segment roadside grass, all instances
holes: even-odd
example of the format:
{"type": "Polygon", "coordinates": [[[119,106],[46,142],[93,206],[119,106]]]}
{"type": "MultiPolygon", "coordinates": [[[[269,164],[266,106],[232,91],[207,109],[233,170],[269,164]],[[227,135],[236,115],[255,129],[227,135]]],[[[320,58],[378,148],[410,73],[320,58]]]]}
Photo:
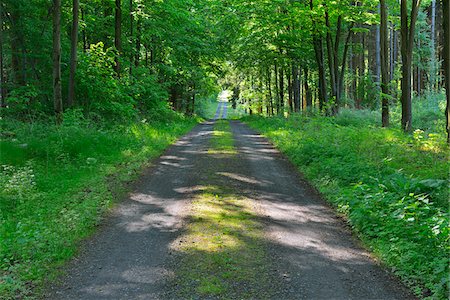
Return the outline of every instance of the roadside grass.
{"type": "MultiPolygon", "coordinates": [[[[252,200],[237,194],[227,186],[222,176],[215,174],[208,174],[208,180],[209,184],[205,184],[192,201],[190,213],[190,219],[185,232],[172,246],[178,254],[174,283],[177,288],[177,296],[181,299],[263,299],[270,298],[270,289],[262,290],[261,286],[270,287],[270,277],[268,272],[271,262],[267,259],[264,238],[263,227],[252,205],[252,200]]],[[[233,148],[233,142],[228,121],[217,121],[214,127],[214,132],[223,132],[214,135],[211,141],[212,153],[222,156],[226,155],[232,158],[236,153],[229,150],[233,148]]]]}
{"type": "Polygon", "coordinates": [[[244,118],[245,122],[268,137],[299,169],[339,211],[347,216],[349,222],[369,248],[420,297],[432,299],[447,299],[449,291],[449,197],[448,183],[449,175],[448,149],[442,135],[417,131],[412,136],[406,135],[398,129],[389,129],[373,126],[365,121],[339,116],[335,118],[295,116],[288,118],[264,118],[255,116],[244,118]]]}
{"type": "Polygon", "coordinates": [[[173,114],[169,121],[150,123],[144,121],[124,126],[102,127],[86,120],[66,118],[65,123],[59,127],[43,122],[23,123],[8,119],[1,120],[2,134],[0,144],[0,299],[34,298],[46,282],[55,278],[58,274],[57,269],[77,252],[78,243],[93,232],[113,202],[126,192],[128,183],[135,179],[152,158],[156,157],[179,136],[190,130],[198,121],[173,114]]]}

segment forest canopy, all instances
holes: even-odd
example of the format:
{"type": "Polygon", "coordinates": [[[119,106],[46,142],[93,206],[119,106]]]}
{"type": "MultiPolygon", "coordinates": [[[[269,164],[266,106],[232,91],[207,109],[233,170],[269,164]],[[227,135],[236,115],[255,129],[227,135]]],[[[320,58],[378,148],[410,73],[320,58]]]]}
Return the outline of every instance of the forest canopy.
{"type": "Polygon", "coordinates": [[[315,0],[293,1],[231,1],[208,0],[195,1],[95,0],[14,1],[4,0],[1,6],[1,104],[3,114],[30,120],[55,114],[60,123],[64,111],[78,109],[84,114],[101,118],[127,120],[145,112],[168,108],[192,115],[201,102],[221,89],[232,89],[234,102],[238,101],[252,113],[272,115],[303,111],[314,111],[328,115],[336,115],[340,108],[382,110],[382,126],[390,126],[390,110],[398,108],[401,112],[401,127],[408,132],[415,128],[412,113],[412,96],[433,103],[438,111],[445,83],[444,61],[445,55],[443,2],[434,0],[392,1],[319,1],[315,0]]]}

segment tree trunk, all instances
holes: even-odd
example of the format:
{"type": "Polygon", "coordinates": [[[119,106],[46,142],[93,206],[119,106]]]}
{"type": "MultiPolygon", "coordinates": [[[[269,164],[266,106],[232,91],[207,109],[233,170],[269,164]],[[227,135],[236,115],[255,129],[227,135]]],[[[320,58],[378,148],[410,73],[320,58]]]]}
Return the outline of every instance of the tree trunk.
{"type": "MultiPolygon", "coordinates": [[[[376,57],[376,75],[375,73],[377,83],[380,83],[380,78],[381,68],[380,63],[381,65],[381,55],[380,36],[381,34],[380,29],[380,25],[376,25],[376,45],[375,49],[376,57]]],[[[380,2],[378,5],[378,13],[380,13],[380,2]]]]}
{"type": "Polygon", "coordinates": [[[122,50],[121,35],[121,17],[122,13],[121,8],[121,0],[115,0],[115,31],[114,44],[117,51],[117,54],[115,60],[115,71],[118,77],[119,75],[120,77],[120,65],[119,58],[121,54],[122,50]]]}
{"type": "Polygon", "coordinates": [[[402,107],[402,118],[401,122],[402,128],[406,133],[412,131],[412,114],[411,91],[411,76],[412,54],[414,42],[415,26],[421,0],[413,0],[410,18],[410,22],[408,22],[407,0],[401,0],[401,43],[402,65],[402,79],[401,83],[402,93],[401,99],[402,107]]]}
{"type": "Polygon", "coordinates": [[[279,94],[278,76],[278,69],[277,62],[275,62],[274,67],[275,76],[274,77],[275,81],[275,85],[276,103],[276,111],[277,115],[280,114],[280,102],[281,102],[279,98],[280,92],[279,94]]]}
{"type": "Polygon", "coordinates": [[[311,109],[312,107],[312,95],[309,86],[308,81],[309,71],[307,67],[304,67],[303,71],[304,77],[303,83],[304,89],[306,109],[311,109]]]}
{"type": "Polygon", "coordinates": [[[133,29],[134,24],[133,9],[133,0],[129,0],[130,12],[130,61],[129,72],[131,76],[133,72],[134,56],[135,58],[133,51],[133,37],[134,39],[133,32],[134,27],[133,29]]]}
{"type": "Polygon", "coordinates": [[[5,101],[6,97],[6,80],[4,72],[4,67],[3,46],[3,15],[2,6],[0,3],[0,108],[4,106],[5,101]]]}
{"type": "Polygon", "coordinates": [[[450,0],[443,0],[443,19],[444,41],[444,69],[445,77],[446,97],[447,101],[446,110],[446,121],[447,137],[447,141],[450,145],[450,23],[450,0]]]}
{"type": "Polygon", "coordinates": [[[271,82],[271,71],[269,67],[267,70],[267,85],[269,101],[270,113],[271,116],[275,115],[274,114],[273,95],[272,93],[271,82]]]}
{"type": "Polygon", "coordinates": [[[436,32],[435,28],[436,20],[436,0],[432,0],[431,5],[431,54],[430,83],[430,88],[433,92],[436,88],[436,74],[438,70],[437,71],[436,64],[437,64],[436,57],[436,45],[435,40],[436,32]]]}
{"type": "Polygon", "coordinates": [[[380,46],[381,54],[380,52],[381,64],[381,73],[382,109],[382,127],[389,127],[389,97],[388,99],[389,92],[389,82],[390,80],[388,66],[388,53],[389,49],[388,45],[387,14],[386,0],[380,0],[380,12],[381,16],[380,29],[380,46]]]}
{"type": "Polygon", "coordinates": [[[284,73],[283,66],[280,66],[279,71],[279,99],[280,113],[284,115],[284,73]]]}
{"type": "Polygon", "coordinates": [[[289,113],[294,112],[293,101],[293,86],[292,73],[290,72],[286,72],[287,81],[288,85],[288,99],[289,113]]]}
{"type": "Polygon", "coordinates": [[[300,95],[299,76],[298,67],[296,63],[295,62],[292,66],[293,87],[294,110],[295,112],[299,112],[300,110],[300,95]]]}
{"type": "MultiPolygon", "coordinates": [[[[319,96],[318,94],[319,102],[319,109],[322,110],[324,106],[324,104],[328,102],[327,88],[326,81],[326,75],[324,63],[323,50],[323,43],[321,33],[317,30],[314,19],[312,19],[313,30],[312,34],[313,40],[313,44],[315,55],[316,60],[318,67],[319,83],[318,81],[319,89],[319,96]]],[[[313,0],[310,0],[310,10],[313,11],[313,0]]]]}
{"type": "Polygon", "coordinates": [[[53,93],[54,107],[57,125],[62,122],[62,113],[63,109],[62,102],[61,79],[61,38],[60,40],[61,32],[61,0],[53,0],[53,93]]]}
{"type": "Polygon", "coordinates": [[[79,21],[78,23],[79,13],[79,0],[73,0],[73,15],[71,35],[71,51],[70,66],[70,70],[68,88],[68,96],[67,103],[68,107],[74,106],[75,101],[75,78],[77,62],[77,53],[78,31],[78,27],[79,21]]]}

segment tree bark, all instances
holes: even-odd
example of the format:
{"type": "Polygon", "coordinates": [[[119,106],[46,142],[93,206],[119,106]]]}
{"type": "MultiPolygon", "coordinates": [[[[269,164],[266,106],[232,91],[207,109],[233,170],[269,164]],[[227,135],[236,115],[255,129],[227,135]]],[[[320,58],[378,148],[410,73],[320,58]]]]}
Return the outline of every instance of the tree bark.
{"type": "Polygon", "coordinates": [[[282,64],[279,68],[279,101],[280,113],[284,115],[284,72],[282,64]]]}
{"type": "Polygon", "coordinates": [[[286,72],[287,81],[288,87],[288,101],[289,111],[290,113],[294,112],[293,101],[293,88],[292,73],[290,72],[286,72]]]}
{"type": "Polygon", "coordinates": [[[121,0],[115,0],[115,33],[114,44],[117,51],[117,54],[115,60],[115,71],[118,77],[119,75],[120,77],[120,65],[119,58],[121,54],[122,50],[121,35],[121,19],[122,15],[121,6],[121,0]]]}
{"type": "Polygon", "coordinates": [[[61,38],[60,40],[61,32],[61,0],[53,0],[53,93],[54,107],[56,119],[56,123],[59,124],[62,122],[62,115],[63,109],[62,102],[61,79],[61,38]]]}
{"type": "Polygon", "coordinates": [[[2,4],[0,4],[0,107],[3,107],[5,102],[6,96],[6,80],[4,71],[4,67],[3,46],[3,13],[2,4]]]}
{"type": "Polygon", "coordinates": [[[382,98],[381,96],[382,104],[382,127],[389,127],[389,97],[388,99],[389,91],[389,82],[390,80],[388,67],[388,52],[389,48],[388,46],[387,13],[386,0],[380,0],[380,13],[381,17],[380,28],[380,46],[381,54],[380,52],[381,68],[381,84],[382,98]]]}
{"type": "Polygon", "coordinates": [[[293,63],[292,67],[293,87],[294,110],[295,112],[299,112],[300,110],[300,93],[299,76],[298,67],[296,63],[293,63]]]}
{"type": "Polygon", "coordinates": [[[71,35],[71,47],[70,70],[69,77],[68,92],[68,96],[67,103],[68,107],[74,106],[75,100],[75,78],[77,62],[77,50],[78,36],[79,14],[79,0],[73,0],[73,15],[71,35]]]}
{"type": "MultiPolygon", "coordinates": [[[[319,83],[318,81],[319,91],[318,95],[319,101],[319,109],[322,110],[324,106],[324,104],[328,102],[327,88],[326,81],[326,75],[324,63],[323,50],[323,43],[321,33],[317,30],[315,21],[312,17],[312,30],[313,46],[316,60],[318,67],[319,83]]],[[[313,0],[310,0],[310,10],[313,11],[313,0]]]]}
{"type": "Polygon", "coordinates": [[[307,67],[304,67],[303,72],[304,76],[303,85],[304,87],[305,101],[306,99],[305,104],[307,109],[311,109],[312,107],[312,95],[309,86],[308,80],[309,75],[309,71],[307,67]]]}
{"type": "Polygon", "coordinates": [[[444,69],[445,77],[446,97],[447,101],[446,110],[446,121],[447,137],[447,141],[450,145],[450,23],[450,0],[443,0],[443,18],[444,40],[444,69]]]}
{"type": "Polygon", "coordinates": [[[413,0],[410,19],[408,23],[407,0],[401,0],[401,43],[402,65],[402,79],[401,84],[402,94],[401,98],[402,108],[402,116],[401,123],[402,129],[406,132],[412,131],[412,114],[411,91],[411,76],[412,54],[414,42],[415,26],[421,0],[413,0]]]}
{"type": "Polygon", "coordinates": [[[438,70],[437,71],[436,64],[436,45],[435,40],[436,32],[435,28],[436,20],[436,0],[432,0],[431,5],[431,68],[432,72],[430,72],[430,86],[431,90],[435,90],[436,84],[436,74],[438,70]]]}
{"type": "MultiPolygon", "coordinates": [[[[375,49],[376,57],[376,82],[379,83],[380,83],[381,68],[381,54],[380,37],[381,39],[380,25],[376,25],[376,45],[375,49]]],[[[378,13],[380,13],[380,2],[378,5],[378,13]]]]}

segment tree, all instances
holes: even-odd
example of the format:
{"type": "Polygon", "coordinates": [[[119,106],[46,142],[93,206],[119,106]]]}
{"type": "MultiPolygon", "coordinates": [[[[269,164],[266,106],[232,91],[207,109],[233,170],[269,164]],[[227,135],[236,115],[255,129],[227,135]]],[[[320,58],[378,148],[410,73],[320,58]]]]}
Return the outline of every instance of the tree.
{"type": "Polygon", "coordinates": [[[447,103],[446,106],[446,123],[447,137],[447,141],[450,145],[450,0],[443,0],[443,15],[444,27],[443,25],[444,33],[444,70],[445,74],[446,96],[447,103]]]}
{"type": "Polygon", "coordinates": [[[114,41],[114,45],[118,53],[117,53],[115,61],[115,70],[117,75],[120,76],[120,66],[119,57],[122,51],[121,32],[121,21],[122,13],[121,4],[121,0],[115,0],[115,30],[114,41]]]}
{"type": "Polygon", "coordinates": [[[382,94],[381,98],[382,100],[382,127],[389,127],[389,88],[388,88],[390,80],[389,71],[388,61],[389,55],[388,38],[387,21],[388,23],[387,13],[386,0],[380,0],[380,13],[381,17],[380,24],[380,45],[381,51],[380,55],[381,59],[381,90],[382,94]]]}
{"type": "Polygon", "coordinates": [[[401,46],[402,68],[402,72],[401,87],[402,93],[401,97],[402,111],[401,125],[403,130],[409,133],[412,129],[412,114],[411,91],[411,70],[414,41],[415,27],[421,0],[413,0],[412,5],[409,23],[408,20],[408,9],[407,0],[401,0],[401,7],[400,11],[401,17],[401,46]]]}
{"type": "Polygon", "coordinates": [[[74,104],[75,98],[75,78],[77,62],[77,49],[78,35],[79,13],[79,0],[73,0],[72,10],[73,18],[72,22],[71,39],[71,48],[70,69],[68,89],[68,95],[67,104],[69,108],[74,104]]]}
{"type": "Polygon", "coordinates": [[[3,105],[4,101],[6,97],[6,79],[4,75],[4,67],[3,46],[3,17],[3,10],[1,2],[0,4],[0,109],[3,105]]]}
{"type": "Polygon", "coordinates": [[[61,0],[53,0],[53,64],[53,92],[54,108],[56,119],[57,124],[60,124],[62,121],[62,117],[63,107],[62,102],[61,79],[61,0]]]}

